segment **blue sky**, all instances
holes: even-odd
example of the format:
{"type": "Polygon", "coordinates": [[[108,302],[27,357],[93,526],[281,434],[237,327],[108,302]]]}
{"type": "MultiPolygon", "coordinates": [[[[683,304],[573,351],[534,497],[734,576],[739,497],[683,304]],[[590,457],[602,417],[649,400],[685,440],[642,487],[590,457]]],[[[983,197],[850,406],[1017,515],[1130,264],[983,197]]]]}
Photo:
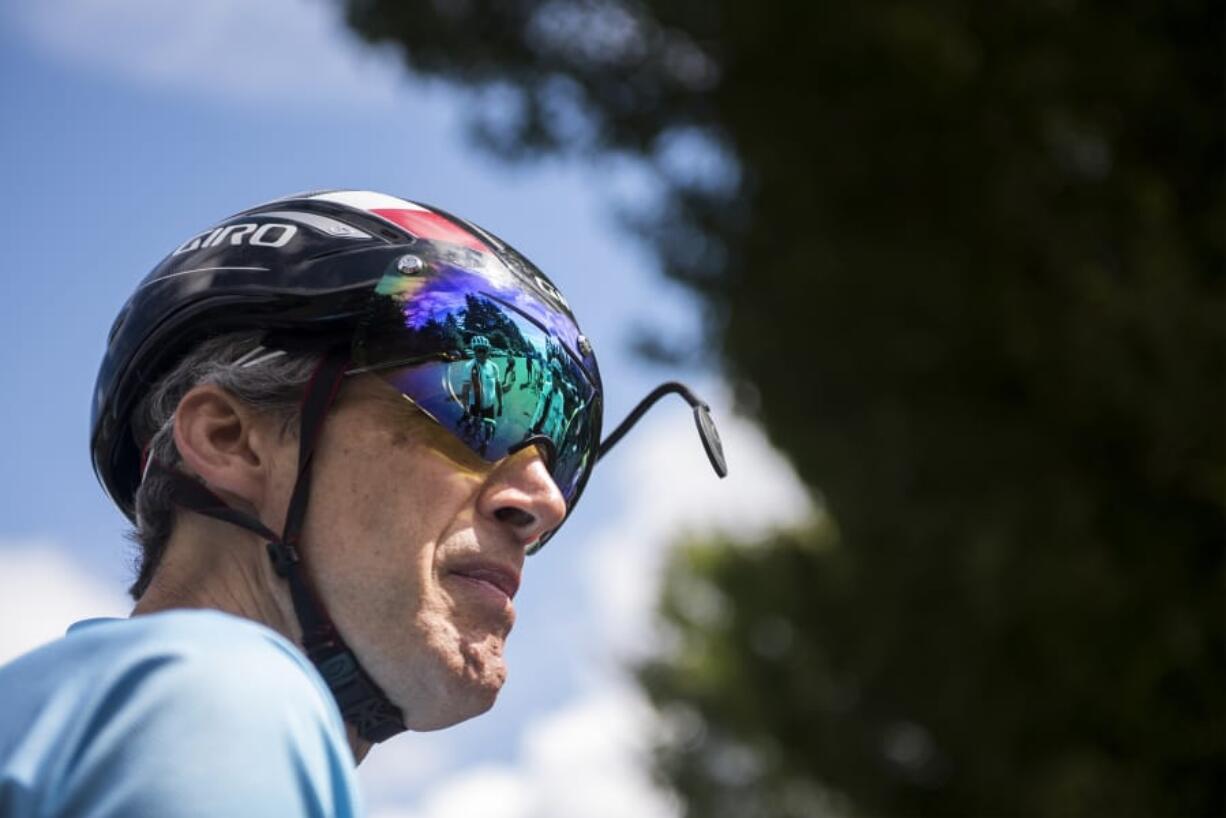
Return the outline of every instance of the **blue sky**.
{"type": "Polygon", "coordinates": [[[0,639],[0,660],[51,635],[78,615],[125,613],[120,595],[129,578],[125,522],[97,486],[87,457],[90,394],[110,322],[136,283],[167,252],[214,221],[249,205],[300,190],[334,187],[369,188],[424,201],[466,216],[511,242],[551,276],[568,298],[598,354],[606,385],[607,430],[660,380],[681,375],[707,391],[725,435],[734,477],[720,483],[709,470],[684,404],[664,404],[599,468],[569,525],[528,566],[508,655],[512,675],[494,712],[445,733],[402,737],[375,752],[362,771],[374,815],[440,818],[481,808],[488,817],[575,814],[555,780],[560,773],[608,787],[607,814],[672,815],[676,806],[650,790],[631,759],[649,737],[652,719],[619,670],[627,657],[651,648],[650,606],[664,549],[678,531],[718,526],[746,532],[810,513],[789,471],[753,428],[727,414],[726,390],[714,372],[664,372],[632,357],[627,346],[633,327],[648,326],[686,336],[697,326],[693,302],[658,277],[650,254],[615,225],[612,206],[650,202],[651,181],[628,164],[556,162],[509,168],[474,150],[462,127],[474,98],[461,90],[407,76],[388,53],[372,53],[356,45],[324,3],[276,0],[255,4],[232,0],[173,5],[144,0],[44,0],[0,9],[0,199],[1,427],[7,431],[5,467],[0,474],[0,620],[10,624],[0,639]]]}

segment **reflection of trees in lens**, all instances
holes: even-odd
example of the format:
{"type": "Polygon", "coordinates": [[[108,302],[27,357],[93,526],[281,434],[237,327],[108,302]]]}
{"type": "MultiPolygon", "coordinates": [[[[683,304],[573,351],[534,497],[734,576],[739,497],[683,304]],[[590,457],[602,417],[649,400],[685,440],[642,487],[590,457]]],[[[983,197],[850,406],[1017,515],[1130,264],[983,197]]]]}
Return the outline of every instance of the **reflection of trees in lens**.
{"type": "Polygon", "coordinates": [[[469,335],[482,335],[488,338],[493,345],[513,354],[526,355],[531,351],[531,345],[523,336],[517,323],[507,315],[503,308],[493,301],[476,294],[470,293],[465,296],[466,306],[461,310],[463,331],[469,335]]]}
{"type": "Polygon", "coordinates": [[[416,330],[407,332],[411,336],[416,336],[415,346],[419,346],[424,351],[445,351],[455,353],[462,353],[465,348],[464,338],[454,314],[448,313],[445,320],[441,322],[434,315],[416,330]]]}
{"type": "Polygon", "coordinates": [[[355,360],[363,364],[412,357],[422,354],[436,352],[438,348],[430,348],[416,333],[403,331],[406,321],[404,301],[394,295],[377,294],[368,302],[365,314],[360,321],[355,337],[353,352],[355,360]]]}

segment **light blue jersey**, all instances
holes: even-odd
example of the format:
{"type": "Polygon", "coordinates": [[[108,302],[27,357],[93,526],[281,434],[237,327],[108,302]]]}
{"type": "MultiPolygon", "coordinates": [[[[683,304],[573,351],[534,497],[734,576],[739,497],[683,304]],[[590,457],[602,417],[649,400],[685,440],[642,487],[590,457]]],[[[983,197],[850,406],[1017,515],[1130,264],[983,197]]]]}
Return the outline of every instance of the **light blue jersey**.
{"type": "Polygon", "coordinates": [[[177,610],[127,619],[89,620],[72,626],[67,636],[0,667],[0,816],[7,818],[256,818],[296,817],[350,818],[361,814],[352,756],[338,709],[322,680],[299,649],[263,625],[215,611],[177,610]]]}

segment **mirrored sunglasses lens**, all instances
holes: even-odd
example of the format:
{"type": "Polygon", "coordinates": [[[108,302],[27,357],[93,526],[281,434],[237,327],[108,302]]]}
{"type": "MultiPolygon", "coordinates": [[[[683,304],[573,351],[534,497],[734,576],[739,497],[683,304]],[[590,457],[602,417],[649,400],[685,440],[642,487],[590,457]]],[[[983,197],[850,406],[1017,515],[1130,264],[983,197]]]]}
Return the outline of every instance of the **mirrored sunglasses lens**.
{"type": "Polygon", "coordinates": [[[560,343],[515,310],[480,294],[468,294],[461,308],[442,309],[414,324],[389,326],[365,339],[367,348],[412,350],[414,362],[393,369],[397,355],[382,353],[392,361],[369,366],[483,459],[493,462],[543,437],[551,443],[550,472],[568,504],[576,497],[586,471],[594,461],[599,410],[594,389],[583,370],[560,343]]]}

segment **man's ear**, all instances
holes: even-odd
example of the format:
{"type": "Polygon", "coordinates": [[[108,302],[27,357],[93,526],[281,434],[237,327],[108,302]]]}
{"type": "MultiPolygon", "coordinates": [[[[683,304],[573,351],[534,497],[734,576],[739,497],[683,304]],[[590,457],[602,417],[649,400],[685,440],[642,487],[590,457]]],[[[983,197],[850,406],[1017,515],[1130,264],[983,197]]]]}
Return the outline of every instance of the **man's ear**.
{"type": "Polygon", "coordinates": [[[274,432],[275,425],[224,389],[214,384],[201,384],[190,389],[180,401],[175,414],[174,439],[186,468],[204,480],[209,487],[224,497],[229,494],[256,508],[262,504],[272,476],[271,468],[279,438],[274,432]]]}

